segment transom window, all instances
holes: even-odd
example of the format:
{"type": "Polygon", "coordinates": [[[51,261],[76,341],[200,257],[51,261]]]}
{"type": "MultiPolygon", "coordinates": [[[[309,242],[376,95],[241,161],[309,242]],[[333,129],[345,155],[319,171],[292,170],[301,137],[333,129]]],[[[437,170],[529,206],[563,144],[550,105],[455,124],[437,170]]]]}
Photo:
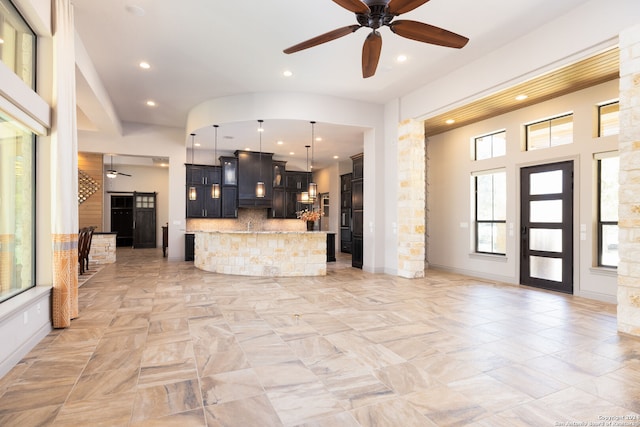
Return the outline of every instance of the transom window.
{"type": "Polygon", "coordinates": [[[475,138],[474,142],[475,160],[479,160],[506,155],[506,132],[503,130],[475,138]]]}
{"type": "Polygon", "coordinates": [[[598,265],[606,267],[617,267],[619,262],[618,243],[618,197],[619,181],[618,177],[619,167],[619,156],[615,153],[601,153],[596,155],[598,166],[598,265]]]}
{"type": "Polygon", "coordinates": [[[497,254],[502,255],[506,254],[506,171],[494,171],[474,174],[475,194],[475,251],[479,253],[497,254]]]}
{"type": "Polygon", "coordinates": [[[573,113],[568,114],[526,125],[526,147],[527,151],[552,147],[573,143],[573,113]]]}
{"type": "Polygon", "coordinates": [[[10,0],[0,0],[0,60],[28,85],[31,89],[35,89],[35,76],[36,36],[19,13],[15,8],[10,0]]]}
{"type": "Polygon", "coordinates": [[[602,137],[619,134],[619,101],[603,104],[598,106],[598,136],[602,137]]]}

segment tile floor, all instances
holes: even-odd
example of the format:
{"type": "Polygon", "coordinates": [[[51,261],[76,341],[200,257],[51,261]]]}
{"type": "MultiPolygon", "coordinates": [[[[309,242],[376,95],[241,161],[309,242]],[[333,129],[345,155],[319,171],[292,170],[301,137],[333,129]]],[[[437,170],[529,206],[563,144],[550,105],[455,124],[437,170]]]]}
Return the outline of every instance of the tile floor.
{"type": "Polygon", "coordinates": [[[640,340],[616,333],[615,305],[430,270],[425,279],[411,280],[365,273],[340,262],[330,264],[326,278],[256,278],[223,276],[196,270],[191,263],[166,261],[157,250],[118,250],[118,263],[103,268],[80,288],[80,317],[67,329],[53,331],[0,381],[0,426],[211,426],[316,426],[548,426],[571,425],[640,425],[640,340]]]}

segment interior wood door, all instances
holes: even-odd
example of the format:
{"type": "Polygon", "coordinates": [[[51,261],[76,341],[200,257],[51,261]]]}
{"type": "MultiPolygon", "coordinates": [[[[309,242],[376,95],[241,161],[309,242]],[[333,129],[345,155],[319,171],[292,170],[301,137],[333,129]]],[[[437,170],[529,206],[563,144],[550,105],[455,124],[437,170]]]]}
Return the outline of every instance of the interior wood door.
{"type": "Polygon", "coordinates": [[[521,168],[521,250],[520,283],[526,285],[567,293],[573,293],[573,161],[521,168]]]}
{"type": "Polygon", "coordinates": [[[156,240],[156,193],[142,193],[134,192],[134,203],[133,210],[134,216],[133,231],[133,248],[155,248],[157,243],[156,240]]]}

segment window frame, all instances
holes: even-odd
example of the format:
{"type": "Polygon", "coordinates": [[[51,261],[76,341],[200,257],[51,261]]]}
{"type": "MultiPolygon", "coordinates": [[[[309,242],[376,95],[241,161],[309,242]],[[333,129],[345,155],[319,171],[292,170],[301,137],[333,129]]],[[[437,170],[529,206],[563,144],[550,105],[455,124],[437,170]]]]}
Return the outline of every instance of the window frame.
{"type": "Polygon", "coordinates": [[[479,235],[480,237],[479,229],[481,224],[504,224],[505,230],[505,236],[506,234],[506,205],[507,207],[506,198],[506,169],[501,168],[485,171],[472,173],[474,192],[474,253],[479,254],[501,256],[506,256],[506,240],[505,245],[504,252],[496,252],[479,250],[479,235]],[[494,175],[498,173],[502,173],[505,174],[505,205],[504,220],[496,220],[494,215],[494,219],[489,220],[483,219],[479,219],[478,206],[478,180],[479,176],[494,175]]]}
{"type": "MultiPolygon", "coordinates": [[[[15,232],[12,242],[13,246],[13,259],[10,271],[22,271],[22,269],[25,265],[30,266],[29,278],[26,285],[19,288],[13,288],[13,278],[9,284],[9,291],[5,294],[0,294],[0,305],[23,293],[36,286],[36,277],[35,273],[36,259],[36,245],[37,201],[36,186],[37,164],[37,137],[36,133],[16,122],[8,115],[4,111],[0,111],[0,120],[12,126],[23,133],[15,138],[21,138],[21,142],[16,142],[15,144],[29,145],[30,157],[26,164],[31,167],[29,177],[25,179],[24,185],[28,187],[30,200],[27,202],[30,207],[29,231],[30,241],[21,241],[22,234],[15,232]],[[23,247],[29,248],[28,255],[30,259],[28,262],[19,262],[20,255],[24,255],[23,247]]],[[[18,201],[27,193],[22,194],[16,192],[12,201],[4,201],[17,207],[19,205],[18,201]]],[[[15,175],[24,176],[24,170],[17,169],[9,170],[15,175]]],[[[25,224],[19,223],[14,231],[22,230],[26,229],[25,224]]],[[[18,155],[14,160],[17,166],[18,155]]]]}
{"type": "Polygon", "coordinates": [[[473,159],[475,161],[487,160],[488,159],[505,156],[506,154],[506,129],[499,130],[482,135],[474,137],[473,140],[473,148],[474,152],[473,159]],[[486,138],[488,137],[492,137],[491,144],[491,156],[480,159],[478,159],[478,140],[486,138]],[[494,146],[493,137],[499,134],[504,134],[504,139],[505,143],[504,146],[504,150],[505,154],[499,155],[494,155],[494,146]]]}
{"type": "Polygon", "coordinates": [[[597,162],[597,242],[597,266],[603,268],[617,270],[618,266],[614,265],[604,264],[603,259],[604,231],[604,226],[618,226],[619,221],[602,221],[602,160],[614,157],[619,157],[618,153],[610,153],[600,153],[596,154],[595,158],[597,162]]]}
{"type": "MultiPolygon", "coordinates": [[[[603,131],[602,124],[602,109],[609,106],[617,104],[619,106],[619,100],[615,99],[617,100],[608,101],[597,105],[597,137],[600,138],[614,135],[619,134],[619,119],[618,122],[618,133],[613,134],[609,135],[603,135],[602,132],[603,131]]],[[[619,114],[619,107],[618,111],[619,114]]]]}
{"type": "Polygon", "coordinates": [[[552,145],[553,136],[551,132],[549,132],[549,138],[548,145],[544,147],[534,148],[530,148],[529,128],[532,126],[541,124],[547,122],[549,123],[549,128],[552,129],[551,125],[554,120],[563,119],[561,118],[571,117],[572,129],[572,135],[573,133],[573,119],[574,111],[563,113],[555,116],[544,119],[531,122],[525,124],[525,151],[535,151],[541,149],[559,147],[557,146],[568,145],[574,142],[573,137],[571,138],[571,142],[564,144],[552,145]]]}

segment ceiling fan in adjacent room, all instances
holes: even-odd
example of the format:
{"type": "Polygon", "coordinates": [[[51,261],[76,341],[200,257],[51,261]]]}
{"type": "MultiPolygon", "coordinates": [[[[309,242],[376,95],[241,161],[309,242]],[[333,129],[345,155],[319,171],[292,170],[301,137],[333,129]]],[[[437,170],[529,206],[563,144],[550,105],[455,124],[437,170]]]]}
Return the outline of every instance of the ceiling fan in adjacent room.
{"type": "Polygon", "coordinates": [[[358,24],[342,27],[315,37],[285,49],[284,53],[289,54],[328,42],[352,33],[363,27],[371,28],[371,32],[367,37],[364,43],[362,55],[362,68],[363,78],[368,78],[375,74],[379,60],[382,46],[382,39],[378,29],[383,26],[388,26],[392,32],[403,37],[426,43],[455,48],[463,48],[470,39],[441,28],[420,22],[409,20],[401,20],[393,21],[397,16],[413,10],[430,0],[332,0],[337,4],[350,11],[355,13],[358,24]]]}
{"type": "Polygon", "coordinates": [[[113,157],[111,154],[110,159],[110,167],[111,168],[106,171],[106,176],[109,178],[113,179],[120,175],[131,177],[132,175],[116,171],[113,167],[113,157]]]}

